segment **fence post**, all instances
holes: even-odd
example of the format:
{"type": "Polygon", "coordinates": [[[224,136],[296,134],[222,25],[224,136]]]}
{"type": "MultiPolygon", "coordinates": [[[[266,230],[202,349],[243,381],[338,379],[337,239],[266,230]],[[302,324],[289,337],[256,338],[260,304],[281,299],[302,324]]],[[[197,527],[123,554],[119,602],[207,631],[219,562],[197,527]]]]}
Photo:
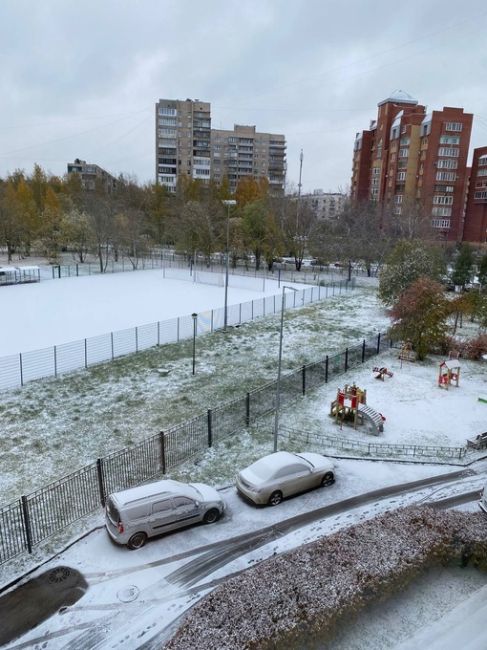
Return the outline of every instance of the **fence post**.
{"type": "Polygon", "coordinates": [[[212,410],[208,409],[207,413],[208,431],[208,447],[211,448],[212,446],[213,439],[212,430],[212,410]]]}
{"type": "Polygon", "coordinates": [[[138,328],[136,325],[135,330],[135,341],[136,353],[138,353],[138,328]]]}
{"type": "Polygon", "coordinates": [[[366,344],[365,339],[363,339],[362,348],[362,362],[363,364],[365,360],[365,356],[366,344]]]}
{"type": "Polygon", "coordinates": [[[76,275],[78,278],[79,274],[79,265],[80,264],[76,263],[76,275]]]}
{"type": "Polygon", "coordinates": [[[103,458],[98,458],[96,462],[98,482],[100,498],[101,505],[104,507],[105,505],[105,484],[103,472],[103,458]]]}
{"type": "Polygon", "coordinates": [[[379,354],[380,352],[380,345],[381,335],[379,331],[377,339],[377,346],[376,353],[379,354]]]}
{"type": "Polygon", "coordinates": [[[211,326],[210,331],[213,332],[214,330],[214,311],[212,308],[211,313],[211,326]]]}
{"type": "Polygon", "coordinates": [[[21,386],[24,386],[23,375],[23,366],[22,357],[22,353],[19,353],[19,357],[20,373],[20,378],[21,386]]]}
{"type": "Polygon", "coordinates": [[[325,383],[328,383],[329,365],[329,359],[328,355],[326,355],[325,362],[325,383]]]}
{"type": "Polygon", "coordinates": [[[57,347],[55,344],[53,348],[54,366],[54,375],[56,379],[57,377],[57,347]]]}
{"type": "Polygon", "coordinates": [[[165,442],[165,436],[164,431],[161,431],[160,434],[161,456],[161,460],[162,474],[166,474],[166,463],[165,442]]]}
{"type": "Polygon", "coordinates": [[[84,350],[85,366],[85,370],[87,367],[87,340],[85,337],[84,342],[84,350]]]}
{"type": "Polygon", "coordinates": [[[29,513],[27,497],[22,495],[21,499],[23,518],[24,522],[24,526],[26,537],[27,548],[29,553],[32,554],[32,532],[29,513]]]}
{"type": "Polygon", "coordinates": [[[112,361],[114,358],[114,337],[113,332],[110,332],[111,338],[111,355],[112,361]]]}
{"type": "Polygon", "coordinates": [[[344,366],[345,373],[348,369],[348,357],[349,351],[348,346],[345,351],[345,368],[344,366]]]}
{"type": "Polygon", "coordinates": [[[254,300],[252,300],[252,304],[251,317],[252,322],[254,319],[254,300]]]}
{"type": "Polygon", "coordinates": [[[248,427],[250,423],[250,394],[248,391],[246,394],[246,426],[248,427]]]}
{"type": "Polygon", "coordinates": [[[318,299],[320,302],[321,298],[321,284],[319,284],[318,287],[318,299]]]}
{"type": "Polygon", "coordinates": [[[241,326],[242,322],[242,303],[239,303],[239,323],[241,326]]]}
{"type": "Polygon", "coordinates": [[[177,317],[177,341],[179,344],[180,330],[180,319],[181,318],[177,317]]]}
{"type": "Polygon", "coordinates": [[[160,343],[160,321],[158,321],[157,324],[157,344],[159,347],[160,343]]]}
{"type": "Polygon", "coordinates": [[[306,367],[304,364],[302,367],[302,394],[305,395],[306,391],[306,367]]]}

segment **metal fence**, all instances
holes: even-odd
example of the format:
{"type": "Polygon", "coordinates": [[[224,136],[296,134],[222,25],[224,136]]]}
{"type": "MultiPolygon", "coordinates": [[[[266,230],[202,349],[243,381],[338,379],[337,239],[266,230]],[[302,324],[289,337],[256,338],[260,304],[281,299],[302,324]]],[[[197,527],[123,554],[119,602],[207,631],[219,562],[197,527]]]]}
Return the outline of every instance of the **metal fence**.
{"type": "Polygon", "coordinates": [[[467,447],[428,446],[422,445],[409,445],[373,442],[368,443],[321,433],[317,431],[299,431],[286,427],[280,427],[279,436],[283,438],[311,446],[322,451],[329,449],[344,451],[367,457],[404,458],[418,457],[424,459],[460,460],[464,458],[467,452],[467,447]]]}
{"type": "MultiPolygon", "coordinates": [[[[42,349],[0,357],[0,389],[22,386],[27,382],[42,378],[53,377],[104,362],[108,362],[125,355],[140,352],[149,348],[170,343],[176,343],[193,337],[193,319],[190,315],[175,318],[108,333],[42,349]]],[[[282,304],[281,293],[243,303],[227,306],[227,325],[232,326],[239,325],[265,316],[280,313],[282,304]]],[[[353,284],[346,281],[331,284],[314,286],[285,295],[285,308],[290,309],[338,295],[353,288],[353,284]]],[[[224,307],[201,312],[197,316],[197,336],[224,328],[224,307]]],[[[201,271],[193,271],[194,281],[205,283],[214,283],[224,276],[201,271]]],[[[229,281],[229,287],[250,288],[250,283],[256,281],[242,276],[233,276],[229,281]]],[[[165,278],[186,279],[188,274],[177,269],[164,269],[165,278]]],[[[262,278],[263,290],[267,278],[262,278]]]]}
{"type": "MultiPolygon", "coordinates": [[[[230,435],[257,421],[275,409],[276,382],[270,382],[262,387],[157,434],[148,437],[134,446],[117,451],[48,485],[20,498],[15,502],[0,508],[0,564],[26,551],[30,552],[40,542],[85,516],[95,512],[111,492],[133,486],[164,474],[230,435]]],[[[317,362],[303,366],[281,377],[281,405],[294,400],[306,392],[327,382],[330,378],[362,363],[371,356],[391,347],[388,337],[379,335],[374,338],[317,362]]]]}

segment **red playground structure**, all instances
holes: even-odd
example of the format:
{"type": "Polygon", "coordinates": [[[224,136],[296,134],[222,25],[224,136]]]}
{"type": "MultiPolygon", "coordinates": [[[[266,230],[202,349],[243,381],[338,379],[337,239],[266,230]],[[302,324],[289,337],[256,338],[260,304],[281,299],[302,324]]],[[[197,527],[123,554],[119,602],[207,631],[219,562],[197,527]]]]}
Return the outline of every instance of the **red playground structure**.
{"type": "Polygon", "coordinates": [[[393,372],[389,371],[387,367],[374,367],[372,372],[376,373],[375,378],[384,381],[385,376],[392,377],[393,377],[393,372]]]}
{"type": "Polygon", "coordinates": [[[355,429],[359,425],[363,425],[367,432],[376,435],[383,432],[383,423],[385,419],[382,415],[366,404],[366,391],[353,384],[352,386],[347,385],[342,389],[338,388],[336,399],[331,403],[330,412],[330,416],[334,417],[337,423],[339,422],[341,427],[344,422],[348,422],[352,424],[355,429]]]}
{"type": "Polygon", "coordinates": [[[439,367],[438,384],[439,387],[448,389],[449,385],[455,385],[457,388],[459,385],[460,372],[461,368],[460,363],[457,359],[449,359],[442,362],[439,367]]]}

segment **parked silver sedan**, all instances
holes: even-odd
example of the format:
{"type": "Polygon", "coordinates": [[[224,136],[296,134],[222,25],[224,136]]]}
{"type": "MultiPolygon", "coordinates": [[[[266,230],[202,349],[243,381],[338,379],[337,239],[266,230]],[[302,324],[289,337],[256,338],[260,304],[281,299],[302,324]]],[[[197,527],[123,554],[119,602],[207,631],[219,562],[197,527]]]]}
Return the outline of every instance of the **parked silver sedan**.
{"type": "Polygon", "coordinates": [[[330,460],[317,453],[295,453],[280,451],[263,457],[248,467],[240,471],[236,479],[236,486],[239,493],[256,504],[278,505],[284,498],[316,487],[331,485],[335,482],[334,465],[330,460]]]}

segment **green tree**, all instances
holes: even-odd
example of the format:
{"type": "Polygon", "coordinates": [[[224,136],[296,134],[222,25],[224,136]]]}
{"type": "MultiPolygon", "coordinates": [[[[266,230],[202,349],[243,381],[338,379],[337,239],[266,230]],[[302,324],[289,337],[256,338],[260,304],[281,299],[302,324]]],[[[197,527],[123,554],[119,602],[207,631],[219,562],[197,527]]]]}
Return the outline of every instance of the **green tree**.
{"type": "Polygon", "coordinates": [[[257,200],[246,204],[242,211],[242,229],[244,237],[244,244],[247,250],[251,250],[255,258],[255,266],[256,270],[260,270],[261,260],[262,256],[265,250],[265,243],[267,230],[268,208],[264,200],[257,200]]]}
{"type": "Polygon", "coordinates": [[[483,292],[487,287],[487,253],[481,257],[479,262],[478,269],[478,279],[483,292]]]}
{"type": "Polygon", "coordinates": [[[460,247],[454,266],[453,273],[452,271],[451,279],[454,285],[462,287],[463,290],[466,284],[471,280],[473,272],[473,265],[474,259],[472,249],[468,244],[464,243],[460,247]]]}
{"type": "Polygon", "coordinates": [[[422,277],[415,280],[401,295],[390,311],[393,323],[390,329],[390,336],[397,340],[411,340],[419,360],[424,359],[429,350],[434,346],[441,343],[446,335],[447,327],[447,319],[450,313],[449,301],[445,298],[442,285],[428,278],[422,277]]]}
{"type": "Polygon", "coordinates": [[[379,275],[379,297],[387,306],[395,303],[400,295],[416,280],[421,277],[426,277],[438,282],[445,273],[445,265],[441,250],[437,247],[427,245],[419,241],[407,241],[403,240],[398,243],[387,257],[384,266],[379,275]]]}

